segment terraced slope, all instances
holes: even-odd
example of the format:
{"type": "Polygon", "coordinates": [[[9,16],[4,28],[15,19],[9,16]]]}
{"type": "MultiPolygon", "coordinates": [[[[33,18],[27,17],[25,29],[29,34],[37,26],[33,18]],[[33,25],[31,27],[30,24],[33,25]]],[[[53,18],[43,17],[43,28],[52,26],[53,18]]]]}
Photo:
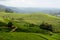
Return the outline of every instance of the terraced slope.
{"type": "MultiPolygon", "coordinates": [[[[0,40],[60,40],[59,36],[60,38],[60,35],[57,33],[55,33],[51,36],[47,34],[41,34],[41,32],[39,31],[42,31],[44,33],[45,30],[42,30],[38,27],[42,22],[46,22],[50,24],[52,24],[55,29],[55,30],[60,32],[60,18],[57,18],[57,17],[46,14],[23,14],[9,13],[1,12],[0,15],[0,22],[6,23],[9,23],[7,22],[12,21],[15,27],[19,28],[20,29],[15,32],[7,32],[5,31],[10,31],[10,29],[6,28],[0,28],[0,40]],[[37,26],[31,27],[27,26],[31,24],[32,24],[39,25],[37,26]],[[37,31],[40,32],[40,33],[36,33],[37,31]],[[28,33],[28,31],[29,31],[29,32],[28,33]]],[[[1,25],[0,27],[2,27],[1,25]]],[[[2,24],[2,25],[3,25],[4,24],[2,24]]],[[[0,23],[0,24],[1,24],[1,23],[0,23]]]]}

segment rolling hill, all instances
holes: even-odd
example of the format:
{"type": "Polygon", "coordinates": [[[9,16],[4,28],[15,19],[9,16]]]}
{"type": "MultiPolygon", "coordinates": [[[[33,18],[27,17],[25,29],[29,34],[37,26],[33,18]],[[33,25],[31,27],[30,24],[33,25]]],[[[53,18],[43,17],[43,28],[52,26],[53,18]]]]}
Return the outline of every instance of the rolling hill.
{"type": "MultiPolygon", "coordinates": [[[[22,14],[10,13],[0,12],[0,20],[1,18],[0,22],[2,22],[7,24],[9,21],[12,21],[13,25],[18,28],[15,32],[11,32],[10,33],[11,29],[5,28],[0,28],[0,39],[3,40],[59,40],[60,38],[59,39],[60,35],[59,36],[60,33],[53,33],[53,35],[51,37],[48,33],[47,35],[47,31],[40,29],[39,26],[42,22],[45,22],[52,25],[55,31],[56,32],[60,32],[60,18],[46,14],[40,13],[26,14],[22,14]],[[29,26],[31,27],[27,26],[33,24],[38,26],[31,26],[33,27],[29,26]]],[[[2,26],[0,26],[0,27],[4,27],[2,26]]],[[[2,23],[0,23],[0,24],[1,24],[2,23]]]]}
{"type": "Polygon", "coordinates": [[[17,24],[17,27],[19,25],[19,28],[21,23],[21,26],[23,26],[22,24],[24,24],[25,25],[25,23],[28,24],[32,23],[32,24],[40,25],[42,22],[45,22],[53,25],[54,28],[56,28],[56,30],[60,30],[58,28],[60,28],[60,25],[59,24],[60,24],[60,18],[46,14],[43,14],[43,13],[33,13],[33,14],[16,14],[16,13],[12,13],[12,14],[11,13],[5,13],[3,12],[0,14],[0,17],[2,17],[3,19],[1,19],[1,22],[3,20],[3,21],[5,20],[7,20],[5,21],[6,23],[7,21],[12,20],[13,22],[14,23],[17,24]],[[15,23],[16,20],[16,23],[15,23]],[[3,19],[4,19],[4,20],[3,19]]]}

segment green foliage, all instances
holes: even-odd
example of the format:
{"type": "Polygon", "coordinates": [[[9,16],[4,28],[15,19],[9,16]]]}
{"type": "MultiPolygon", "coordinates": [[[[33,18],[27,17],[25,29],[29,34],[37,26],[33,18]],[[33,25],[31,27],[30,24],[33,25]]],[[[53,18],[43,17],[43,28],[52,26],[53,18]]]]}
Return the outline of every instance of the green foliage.
{"type": "Polygon", "coordinates": [[[12,13],[14,12],[10,9],[5,9],[5,12],[8,13],[12,13]]]}
{"type": "Polygon", "coordinates": [[[53,32],[53,29],[51,24],[45,23],[43,22],[39,27],[42,29],[47,30],[53,32]]]}
{"type": "Polygon", "coordinates": [[[7,26],[11,28],[13,25],[13,24],[10,20],[7,25],[7,26]]]}

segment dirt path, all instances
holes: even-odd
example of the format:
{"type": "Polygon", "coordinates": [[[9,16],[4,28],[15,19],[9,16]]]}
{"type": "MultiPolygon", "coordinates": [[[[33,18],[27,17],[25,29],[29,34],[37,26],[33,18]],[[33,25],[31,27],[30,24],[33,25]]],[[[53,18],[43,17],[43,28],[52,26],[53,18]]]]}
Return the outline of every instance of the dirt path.
{"type": "Polygon", "coordinates": [[[17,28],[16,26],[15,28],[10,31],[10,32],[14,32],[17,28]]]}

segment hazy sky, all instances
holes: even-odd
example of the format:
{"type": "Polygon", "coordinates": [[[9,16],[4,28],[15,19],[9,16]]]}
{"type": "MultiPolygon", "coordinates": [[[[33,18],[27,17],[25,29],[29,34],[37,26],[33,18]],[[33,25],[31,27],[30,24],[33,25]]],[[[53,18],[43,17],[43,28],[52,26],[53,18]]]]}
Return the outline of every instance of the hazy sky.
{"type": "Polygon", "coordinates": [[[7,6],[20,7],[36,7],[49,8],[60,8],[60,0],[0,0],[0,4],[6,5],[7,6]]]}

